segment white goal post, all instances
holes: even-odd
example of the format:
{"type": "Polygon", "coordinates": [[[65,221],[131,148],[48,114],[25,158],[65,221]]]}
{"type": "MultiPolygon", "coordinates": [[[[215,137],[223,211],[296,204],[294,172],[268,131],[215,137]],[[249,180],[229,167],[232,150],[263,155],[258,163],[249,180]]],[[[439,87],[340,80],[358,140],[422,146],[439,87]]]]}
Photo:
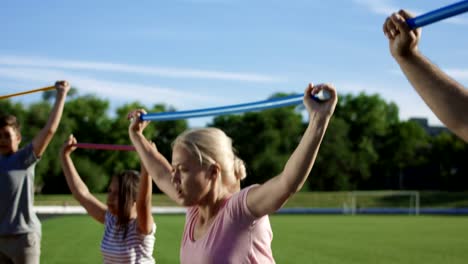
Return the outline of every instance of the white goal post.
{"type": "Polygon", "coordinates": [[[420,205],[420,196],[419,191],[353,191],[348,193],[348,202],[344,204],[344,210],[345,212],[353,215],[363,213],[390,214],[394,213],[399,214],[405,213],[410,214],[419,215],[420,205]],[[407,200],[403,197],[407,196],[407,200]]]}

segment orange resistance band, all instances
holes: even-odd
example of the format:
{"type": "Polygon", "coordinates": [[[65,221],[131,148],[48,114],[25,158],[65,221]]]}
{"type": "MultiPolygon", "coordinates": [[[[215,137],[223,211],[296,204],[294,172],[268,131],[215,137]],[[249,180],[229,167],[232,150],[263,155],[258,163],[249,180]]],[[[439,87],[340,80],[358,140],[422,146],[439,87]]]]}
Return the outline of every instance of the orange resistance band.
{"type": "Polygon", "coordinates": [[[50,86],[48,87],[47,87],[31,90],[23,92],[12,94],[1,96],[0,95],[0,99],[4,99],[20,95],[22,95],[36,92],[52,90],[55,89],[55,86],[50,86]]]}

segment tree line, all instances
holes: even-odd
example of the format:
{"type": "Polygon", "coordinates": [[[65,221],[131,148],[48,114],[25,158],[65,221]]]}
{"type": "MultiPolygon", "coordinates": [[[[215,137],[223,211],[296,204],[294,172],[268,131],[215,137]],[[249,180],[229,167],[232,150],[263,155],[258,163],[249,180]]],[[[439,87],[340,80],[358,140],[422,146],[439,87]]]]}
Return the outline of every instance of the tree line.
{"type": "MultiPolygon", "coordinates": [[[[432,136],[417,122],[399,120],[398,108],[394,103],[385,101],[377,94],[369,95],[363,93],[356,95],[342,94],[321,146],[317,160],[304,188],[311,191],[396,189],[462,191],[468,190],[467,164],[468,146],[448,131],[432,136]]],[[[127,113],[132,109],[144,107],[150,113],[177,110],[161,102],[149,107],[137,102],[128,103],[116,109],[114,113],[110,113],[110,101],[93,95],[78,95],[73,88],[69,95],[58,131],[36,168],[35,190],[39,193],[69,193],[60,165],[58,156],[62,144],[72,132],[79,142],[129,145],[127,113]]],[[[248,177],[241,183],[245,186],[255,183],[261,183],[280,173],[288,158],[297,145],[306,126],[306,121],[300,108],[292,106],[237,115],[216,116],[207,126],[214,126],[222,129],[232,138],[239,157],[246,161],[248,177]]],[[[77,169],[92,192],[105,192],[111,176],[118,171],[125,169],[139,169],[139,160],[135,152],[78,149],[72,155],[77,169]]],[[[46,123],[54,95],[52,91],[44,93],[41,101],[26,105],[8,100],[0,100],[0,114],[14,114],[19,118],[22,128],[22,146],[28,143],[46,123]]],[[[145,135],[156,143],[160,152],[170,158],[171,144],[177,135],[188,128],[187,120],[152,122],[145,131],[145,135]]],[[[271,97],[280,97],[288,94],[278,93],[271,97]]]]}

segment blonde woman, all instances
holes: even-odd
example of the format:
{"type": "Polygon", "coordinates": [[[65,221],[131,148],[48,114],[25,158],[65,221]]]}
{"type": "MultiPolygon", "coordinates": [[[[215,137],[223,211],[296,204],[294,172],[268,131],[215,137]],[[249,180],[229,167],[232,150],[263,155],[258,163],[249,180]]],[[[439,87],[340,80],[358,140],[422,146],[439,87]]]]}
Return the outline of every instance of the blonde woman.
{"type": "Polygon", "coordinates": [[[172,164],[155,149],[144,137],[142,132],[148,123],[140,121],[139,116],[145,112],[137,109],[128,116],[132,121],[129,130],[129,135],[143,163],[147,167],[158,187],[176,202],[188,207],[180,252],[180,260],[182,264],[239,263],[275,263],[271,249],[272,233],[268,215],[277,211],[295,193],[302,187],[313,166],[323,137],[337,102],[336,90],[330,85],[314,85],[310,84],[305,91],[304,103],[309,113],[309,124],[298,146],[287,162],[282,173],[263,184],[250,186],[235,193],[239,181],[246,176],[244,163],[233,152],[231,140],[221,130],[214,128],[197,129],[182,133],[173,143],[172,164]],[[330,100],[320,103],[313,100],[310,94],[316,94],[322,90],[328,91],[331,96],[330,100]]]}

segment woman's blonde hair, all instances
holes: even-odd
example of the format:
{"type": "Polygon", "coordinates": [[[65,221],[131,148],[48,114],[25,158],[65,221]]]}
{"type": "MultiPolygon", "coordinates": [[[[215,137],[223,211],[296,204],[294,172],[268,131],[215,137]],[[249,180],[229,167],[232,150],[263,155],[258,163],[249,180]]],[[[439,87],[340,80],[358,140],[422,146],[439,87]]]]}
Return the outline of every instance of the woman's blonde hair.
{"type": "Polygon", "coordinates": [[[189,130],[184,132],[177,137],[173,143],[173,147],[177,145],[183,146],[195,156],[199,161],[201,165],[207,165],[218,164],[221,169],[221,174],[223,179],[223,183],[230,185],[244,179],[246,176],[246,170],[244,162],[235,154],[235,151],[232,145],[232,139],[226,135],[223,131],[217,128],[209,127],[211,128],[205,128],[189,130]]]}

